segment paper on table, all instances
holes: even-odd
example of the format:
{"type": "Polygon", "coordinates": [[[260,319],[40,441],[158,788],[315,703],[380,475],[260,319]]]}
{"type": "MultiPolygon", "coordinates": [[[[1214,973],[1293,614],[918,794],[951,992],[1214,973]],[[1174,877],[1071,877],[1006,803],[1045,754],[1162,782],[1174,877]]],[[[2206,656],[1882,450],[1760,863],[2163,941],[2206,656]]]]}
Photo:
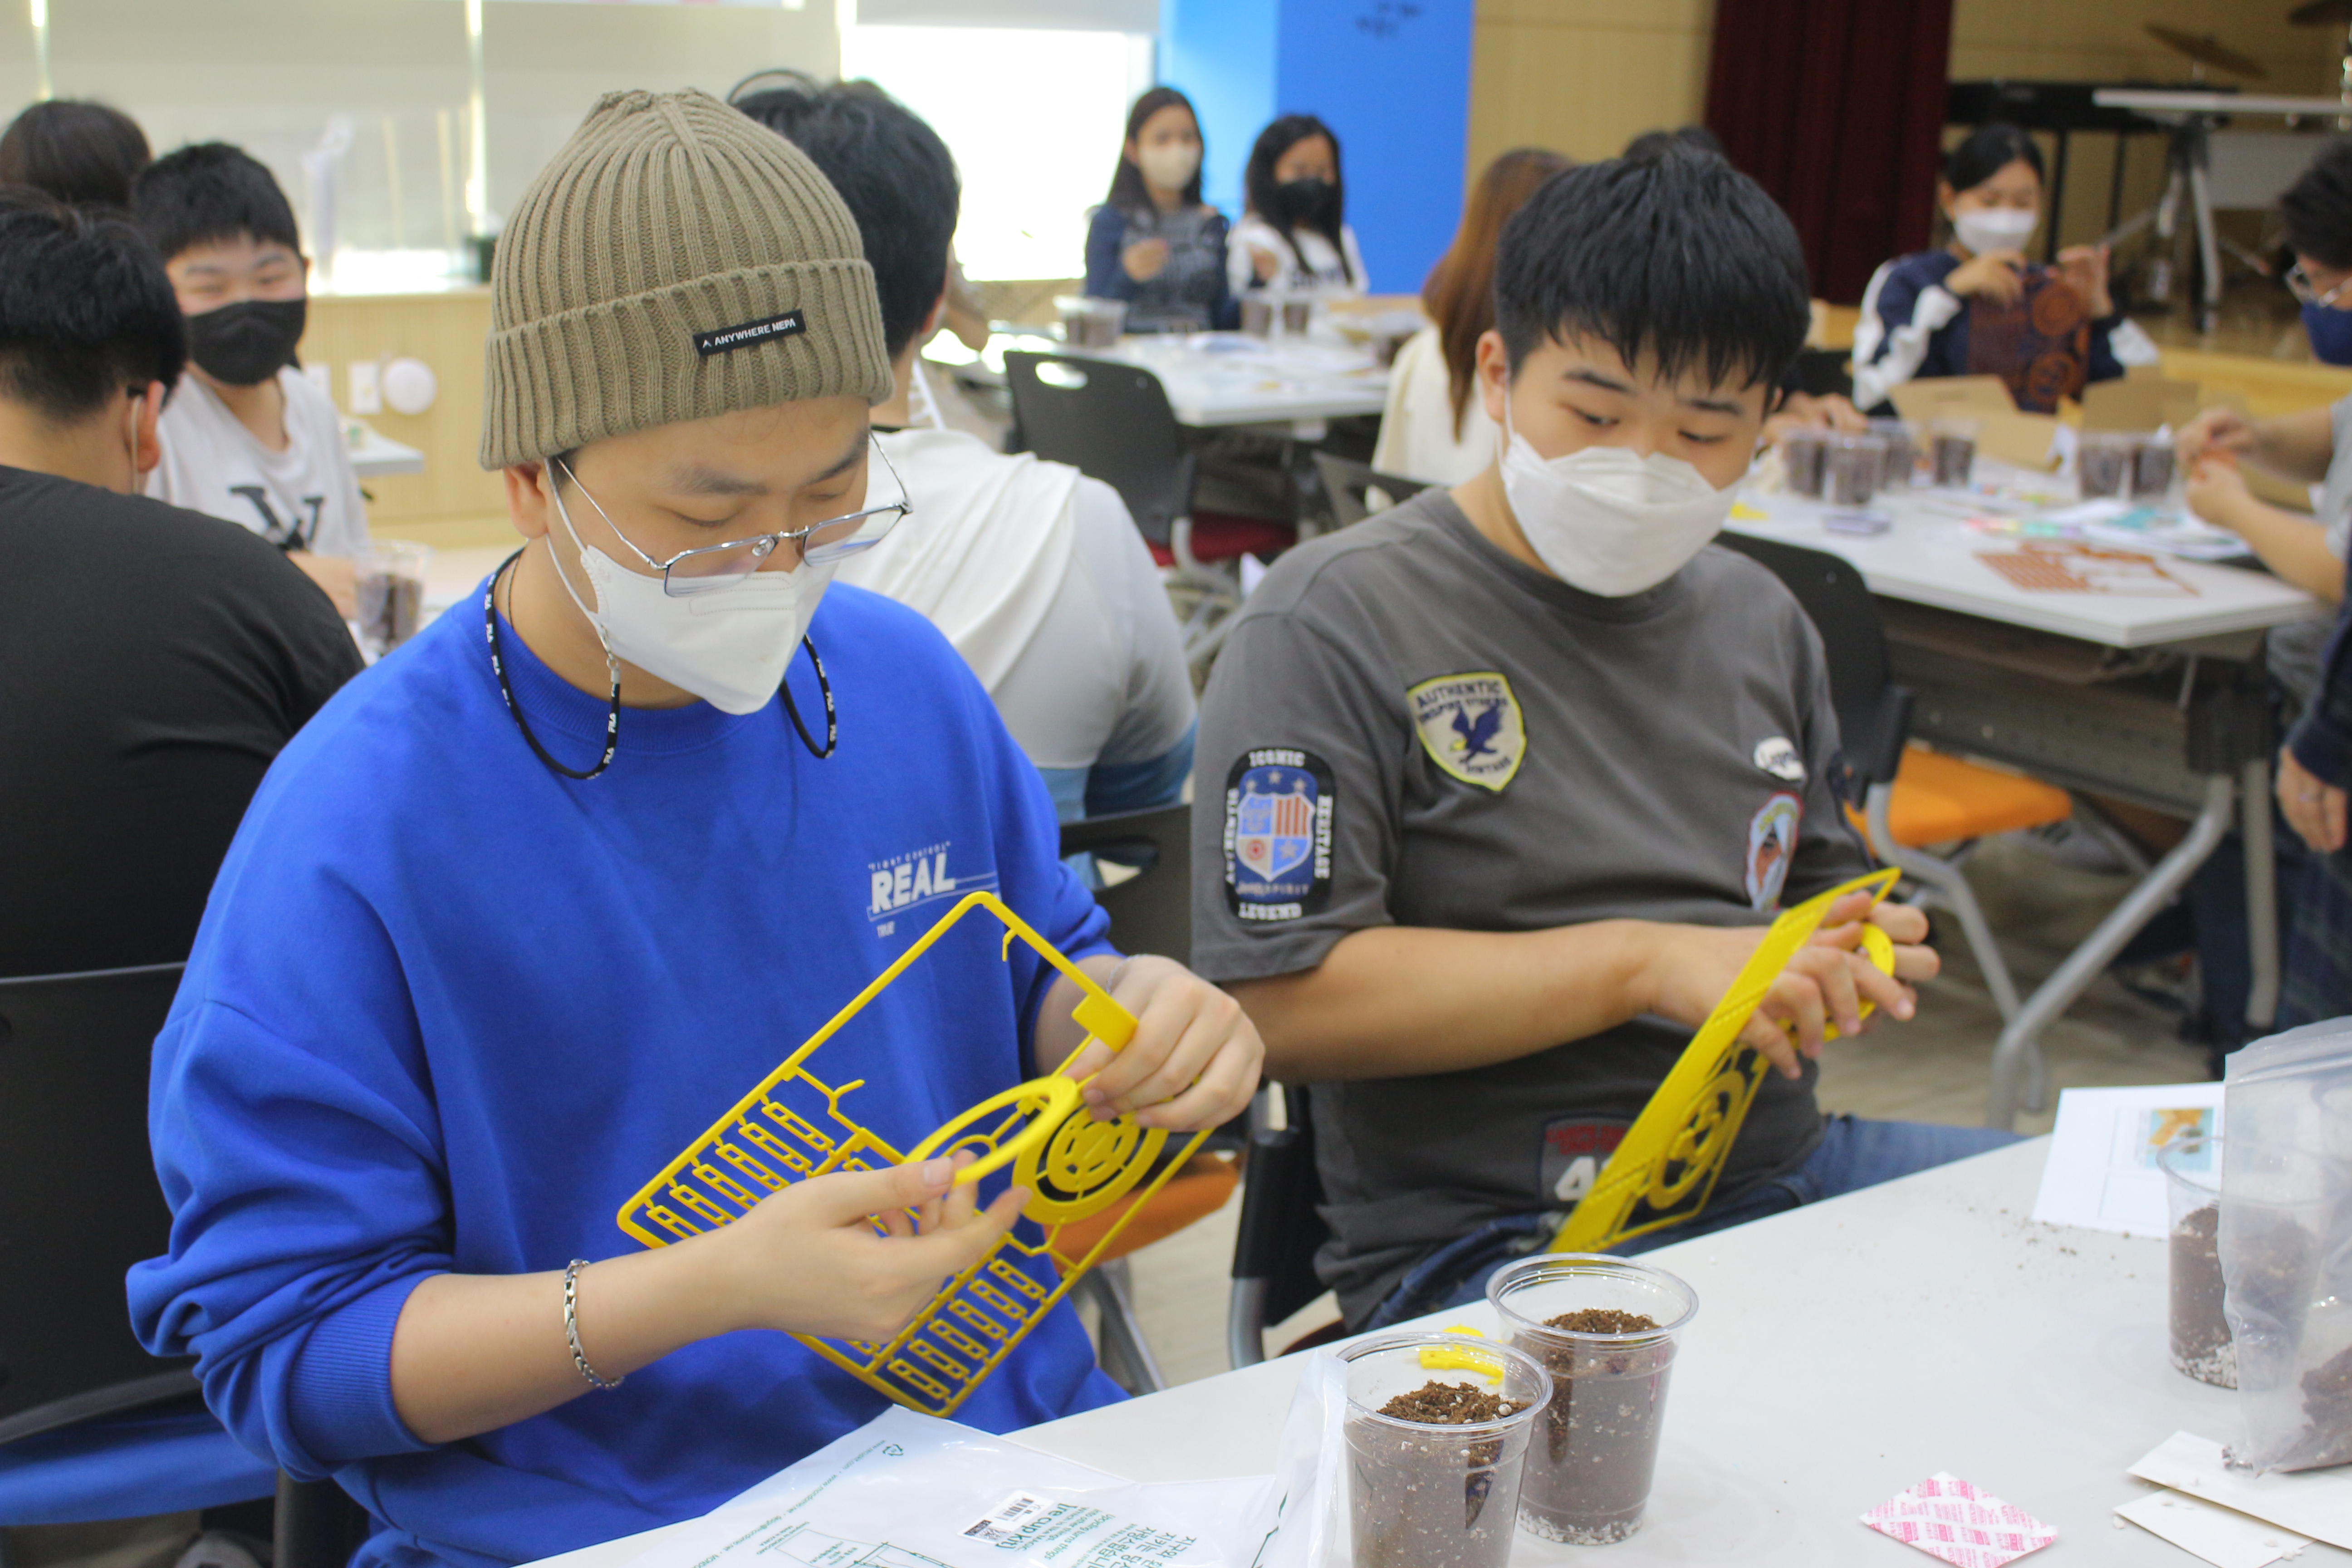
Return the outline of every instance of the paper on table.
{"type": "Polygon", "coordinates": [[[1939,1472],[1861,1515],[1864,1524],[1960,1568],[1996,1568],[2049,1544],[2057,1536],[2053,1527],[1948,1473],[1939,1472]]]}
{"type": "Polygon", "coordinates": [[[2037,1221],[2162,1239],[2169,1234],[2169,1215],[2163,1174],[2155,1163],[2158,1152],[2174,1137],[2221,1131],[2222,1085],[2214,1082],[2108,1089],[2068,1089],[2062,1091],[2050,1151],[2032,1217],[2037,1221]]]}
{"type": "Polygon", "coordinates": [[[2262,1477],[2226,1466],[2221,1443],[2179,1431],[2131,1468],[2130,1474],[2352,1551],[2352,1475],[2339,1469],[2274,1473],[2262,1477]]]}
{"type": "Polygon", "coordinates": [[[2179,1491],[2165,1489],[2116,1507],[2115,1513],[2221,1568],[2262,1568],[2308,1545],[2310,1538],[2230,1509],[2222,1508],[2179,1491]]]}
{"type": "Polygon", "coordinates": [[[1268,1478],[1150,1485],[1133,1483],[961,1425],[895,1407],[631,1560],[632,1568],[775,1568],[798,1563],[830,1568],[1244,1568],[1257,1554],[1279,1509],[1268,1478]]]}

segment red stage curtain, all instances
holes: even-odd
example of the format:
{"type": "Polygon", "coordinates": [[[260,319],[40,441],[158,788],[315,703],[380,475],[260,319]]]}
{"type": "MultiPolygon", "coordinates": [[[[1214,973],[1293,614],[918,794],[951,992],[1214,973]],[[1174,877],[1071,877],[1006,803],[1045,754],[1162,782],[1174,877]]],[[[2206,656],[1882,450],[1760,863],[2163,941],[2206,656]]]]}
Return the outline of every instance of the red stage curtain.
{"type": "Polygon", "coordinates": [[[1757,179],[1790,215],[1805,249],[1816,295],[1835,302],[1857,303],[1878,263],[1928,244],[1946,100],[1952,16],[1951,0],[1717,0],[1706,120],[1735,165],[1757,179]]]}

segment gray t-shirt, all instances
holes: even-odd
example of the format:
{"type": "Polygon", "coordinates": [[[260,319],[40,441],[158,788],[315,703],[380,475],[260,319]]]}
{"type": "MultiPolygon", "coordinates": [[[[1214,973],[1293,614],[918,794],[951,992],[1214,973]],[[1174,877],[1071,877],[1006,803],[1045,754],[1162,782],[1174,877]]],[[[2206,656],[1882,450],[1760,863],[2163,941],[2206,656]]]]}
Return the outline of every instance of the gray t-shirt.
{"type": "MultiPolygon", "coordinates": [[[[1777,578],[1743,556],[1712,546],[1660,587],[1626,599],[1596,598],[1510,558],[1484,540],[1444,490],[1435,491],[1284,555],[1251,598],[1221,654],[1202,707],[1194,827],[1194,967],[1213,980],[1234,981],[1308,970],[1350,931],[1383,925],[1518,932],[1616,918],[1746,925],[1869,868],[1832,784],[1838,740],[1818,634],[1777,578]]],[[[1496,1216],[1570,1207],[1677,1058],[1688,1032],[1658,1020],[1642,1020],[1503,1064],[1423,1078],[1318,1084],[1312,1102],[1332,1239],[1318,1261],[1350,1321],[1359,1321],[1420,1256],[1496,1216]]],[[[1768,1076],[1717,1187],[1718,1200],[1802,1161],[1821,1137],[1811,1067],[1801,1082],[1768,1076]]]]}
{"type": "MultiPolygon", "coordinates": [[[[2308,706],[2317,686],[2319,660],[2336,618],[2327,616],[2275,626],[2266,635],[2266,660],[2271,672],[2290,697],[2295,712],[2308,706]]],[[[2332,455],[2315,510],[2315,520],[2326,531],[2326,547],[2341,560],[2352,543],[2352,395],[2331,405],[2332,455]]]]}

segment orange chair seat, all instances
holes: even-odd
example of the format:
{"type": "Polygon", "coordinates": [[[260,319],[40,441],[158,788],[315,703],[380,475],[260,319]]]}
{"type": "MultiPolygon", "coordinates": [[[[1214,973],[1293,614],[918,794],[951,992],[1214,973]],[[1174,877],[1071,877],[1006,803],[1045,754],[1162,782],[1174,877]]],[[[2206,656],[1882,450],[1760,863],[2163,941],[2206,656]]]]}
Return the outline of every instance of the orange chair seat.
{"type": "MultiPolygon", "coordinates": [[[[1897,846],[1910,847],[1978,838],[2063,820],[2073,814],[2067,792],[2042,782],[1913,745],[1905,752],[1889,804],[1889,826],[1897,846]]],[[[1858,827],[1865,826],[1860,814],[1848,808],[1858,827]]]]}
{"type": "MultiPolygon", "coordinates": [[[[1221,1208],[1231,1197],[1238,1184],[1238,1172],[1233,1161],[1213,1154],[1196,1154],[1143,1203],[1141,1211],[1118,1237],[1101,1262],[1124,1257],[1185,1228],[1221,1208]]],[[[1059,1231],[1052,1255],[1056,1265],[1066,1271],[1087,1254],[1107,1232],[1137,1205],[1139,1200],[1131,1195],[1087,1218],[1071,1224],[1059,1231]]]]}

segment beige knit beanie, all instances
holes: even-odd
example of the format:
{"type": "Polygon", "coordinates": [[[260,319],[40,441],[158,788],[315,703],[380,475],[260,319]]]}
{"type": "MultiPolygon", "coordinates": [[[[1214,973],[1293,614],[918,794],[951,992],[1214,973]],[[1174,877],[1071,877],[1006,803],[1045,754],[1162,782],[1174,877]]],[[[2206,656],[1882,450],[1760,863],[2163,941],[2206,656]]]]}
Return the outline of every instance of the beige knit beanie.
{"type": "Polygon", "coordinates": [[[496,247],[481,460],[486,469],[541,459],[611,436],[788,401],[847,395],[879,403],[894,390],[873,279],[855,220],[823,174],[786,140],[704,92],[607,94],[527,190],[496,247]]]}

